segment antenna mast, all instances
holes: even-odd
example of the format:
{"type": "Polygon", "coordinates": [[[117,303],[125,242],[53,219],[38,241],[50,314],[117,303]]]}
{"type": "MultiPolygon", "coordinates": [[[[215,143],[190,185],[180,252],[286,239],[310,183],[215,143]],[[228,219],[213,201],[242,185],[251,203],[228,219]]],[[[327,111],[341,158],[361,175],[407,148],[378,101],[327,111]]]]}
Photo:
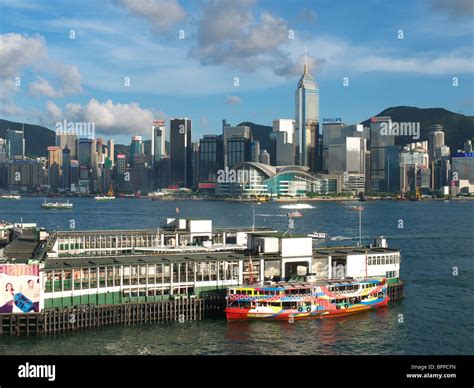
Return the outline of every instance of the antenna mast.
{"type": "Polygon", "coordinates": [[[307,63],[308,65],[307,56],[307,47],[305,47],[305,71],[307,71],[307,66],[308,68],[307,63]]]}

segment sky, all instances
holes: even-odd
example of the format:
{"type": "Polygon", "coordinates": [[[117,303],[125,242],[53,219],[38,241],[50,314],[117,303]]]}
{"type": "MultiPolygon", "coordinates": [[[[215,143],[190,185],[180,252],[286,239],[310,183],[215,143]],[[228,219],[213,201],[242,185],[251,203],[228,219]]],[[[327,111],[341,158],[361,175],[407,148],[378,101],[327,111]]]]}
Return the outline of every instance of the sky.
{"type": "Polygon", "coordinates": [[[0,0],[0,118],[42,125],[52,129],[63,120],[95,123],[96,135],[128,144],[132,134],[150,138],[152,120],[185,117],[192,119],[194,141],[206,134],[220,133],[222,118],[234,125],[247,120],[269,126],[276,118],[294,118],[296,84],[302,75],[306,49],[309,71],[317,81],[320,91],[320,119],[338,117],[348,124],[360,122],[392,106],[438,107],[474,116],[474,3],[470,0],[401,0],[397,2],[378,0],[126,0],[80,1],[0,0]]]}

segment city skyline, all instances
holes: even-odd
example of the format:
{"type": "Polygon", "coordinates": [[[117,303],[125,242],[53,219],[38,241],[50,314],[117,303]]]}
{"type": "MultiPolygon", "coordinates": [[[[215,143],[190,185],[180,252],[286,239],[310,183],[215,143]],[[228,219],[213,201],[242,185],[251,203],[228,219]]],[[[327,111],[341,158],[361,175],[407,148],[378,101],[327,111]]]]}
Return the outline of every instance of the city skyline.
{"type": "Polygon", "coordinates": [[[238,4],[225,1],[206,3],[206,16],[198,13],[194,4],[184,1],[171,1],[165,9],[162,1],[151,2],[148,15],[140,2],[121,1],[106,3],[94,14],[72,3],[67,6],[53,2],[46,5],[34,2],[4,1],[0,7],[2,17],[0,42],[6,63],[0,76],[3,95],[0,110],[1,118],[42,124],[51,128],[55,122],[67,119],[96,122],[97,137],[114,138],[117,143],[128,144],[132,135],[150,137],[153,120],[185,116],[193,120],[193,142],[208,134],[220,133],[220,121],[225,118],[235,125],[246,120],[271,126],[273,119],[294,119],[294,87],[303,70],[305,46],[308,50],[309,69],[322,90],[320,117],[341,117],[345,123],[358,123],[390,106],[409,105],[424,107],[442,107],[472,115],[472,52],[469,47],[472,28],[469,24],[472,9],[467,2],[417,1],[403,7],[372,1],[356,5],[346,1],[330,7],[324,2],[313,7],[308,1],[275,3],[247,1],[238,4]],[[206,17],[218,17],[223,10],[243,16],[243,25],[206,27],[206,17]],[[362,16],[376,8],[370,29],[363,32],[357,28],[362,16]],[[119,45],[113,42],[118,30],[125,41],[119,45]],[[102,15],[108,22],[107,27],[96,15],[102,15]],[[20,77],[21,86],[14,86],[15,77],[20,77]],[[159,9],[163,17],[153,19],[159,9]],[[186,39],[179,39],[179,32],[184,32],[186,39]],[[41,59],[50,66],[36,64],[41,59]]]}
{"type": "MultiPolygon", "coordinates": [[[[291,356],[303,355],[317,375],[340,384],[343,373],[382,382],[432,386],[470,382],[474,344],[470,330],[474,321],[471,297],[474,239],[474,0],[53,0],[0,0],[0,338],[5,337],[2,385],[55,384],[68,387],[72,378],[120,386],[149,376],[157,381],[156,365],[178,360],[195,386],[207,372],[205,356],[271,356],[273,361],[285,362],[285,376],[301,376],[301,365],[291,374],[291,356]],[[98,362],[114,354],[113,370],[98,362]]],[[[222,369],[227,380],[230,368],[222,369]]]]}

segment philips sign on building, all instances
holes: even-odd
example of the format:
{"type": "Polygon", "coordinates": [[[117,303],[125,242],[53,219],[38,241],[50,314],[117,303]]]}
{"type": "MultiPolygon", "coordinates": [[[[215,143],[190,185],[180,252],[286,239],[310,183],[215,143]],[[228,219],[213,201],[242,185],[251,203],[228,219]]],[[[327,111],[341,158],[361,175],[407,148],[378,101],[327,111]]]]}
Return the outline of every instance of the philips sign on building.
{"type": "Polygon", "coordinates": [[[342,123],[342,118],[323,118],[323,124],[342,123]]]}

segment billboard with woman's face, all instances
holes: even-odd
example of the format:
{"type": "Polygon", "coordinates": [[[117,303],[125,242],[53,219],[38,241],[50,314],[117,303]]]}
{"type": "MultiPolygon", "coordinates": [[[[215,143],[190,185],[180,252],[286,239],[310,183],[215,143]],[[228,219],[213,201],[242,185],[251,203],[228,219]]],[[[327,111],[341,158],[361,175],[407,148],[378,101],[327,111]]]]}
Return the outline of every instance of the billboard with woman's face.
{"type": "Polygon", "coordinates": [[[39,267],[37,264],[33,265],[23,264],[5,264],[0,266],[0,313],[18,313],[39,312],[40,292],[39,267]]]}

